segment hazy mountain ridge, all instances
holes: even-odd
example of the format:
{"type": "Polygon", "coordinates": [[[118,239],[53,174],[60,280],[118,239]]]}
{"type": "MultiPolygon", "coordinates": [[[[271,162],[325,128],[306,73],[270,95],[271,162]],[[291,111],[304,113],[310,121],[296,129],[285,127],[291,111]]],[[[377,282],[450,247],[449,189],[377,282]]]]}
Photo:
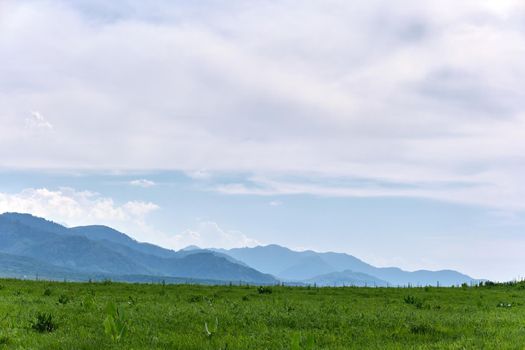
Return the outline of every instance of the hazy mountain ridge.
{"type": "Polygon", "coordinates": [[[50,275],[71,279],[86,279],[90,276],[111,276],[117,280],[144,280],[161,278],[183,280],[231,281],[258,284],[273,284],[282,281],[298,284],[316,284],[320,286],[354,285],[359,286],[434,285],[438,284],[446,286],[478,281],[454,270],[429,271],[423,270],[409,272],[393,267],[381,268],[373,266],[351,255],[331,252],[321,253],[313,251],[296,251],[276,245],[260,246],[252,248],[216,249],[202,249],[194,246],[176,251],[145,243],[138,242],[125,234],[106,226],[97,225],[68,228],[53,222],[27,214],[5,213],[0,216],[0,272],[5,274],[34,275],[44,272],[50,275]]]}
{"type": "Polygon", "coordinates": [[[137,274],[125,275],[94,273],[85,273],[44,263],[44,262],[26,257],[16,256],[0,253],[0,277],[14,278],[75,281],[103,281],[107,280],[134,283],[169,283],[176,284],[181,283],[204,284],[216,285],[229,283],[229,281],[210,279],[163,276],[149,275],[139,275],[137,274]]]}
{"type": "Polygon", "coordinates": [[[215,252],[207,251],[176,252],[152,245],[140,243],[117,231],[104,226],[93,226],[68,229],[58,224],[25,214],[8,213],[0,215],[0,252],[21,258],[31,259],[52,266],[62,273],[61,268],[84,276],[89,274],[110,275],[138,275],[161,276],[194,279],[218,280],[259,284],[272,284],[278,282],[275,278],[240,263],[235,263],[233,258],[215,252]]]}
{"type": "MultiPolygon", "coordinates": [[[[280,279],[320,285],[333,285],[334,278],[342,277],[341,273],[350,271],[354,273],[360,273],[371,277],[368,285],[378,284],[384,282],[392,286],[417,285],[438,285],[447,286],[480,281],[471,277],[453,270],[427,271],[429,270],[405,271],[395,267],[375,267],[351,255],[343,253],[326,252],[322,253],[311,251],[296,251],[276,245],[270,245],[251,248],[236,248],[228,250],[222,249],[218,250],[246,263],[260,271],[273,274],[280,279]],[[333,271],[327,271],[331,267],[333,271]]],[[[352,284],[352,280],[348,278],[348,285],[352,284]]]]}
{"type": "Polygon", "coordinates": [[[385,287],[389,285],[388,282],[366,274],[353,271],[349,270],[338,272],[333,272],[322,275],[316,276],[312,278],[302,281],[307,284],[315,284],[321,286],[334,286],[338,287],[343,286],[357,286],[364,287],[362,286],[375,287],[385,287]]]}

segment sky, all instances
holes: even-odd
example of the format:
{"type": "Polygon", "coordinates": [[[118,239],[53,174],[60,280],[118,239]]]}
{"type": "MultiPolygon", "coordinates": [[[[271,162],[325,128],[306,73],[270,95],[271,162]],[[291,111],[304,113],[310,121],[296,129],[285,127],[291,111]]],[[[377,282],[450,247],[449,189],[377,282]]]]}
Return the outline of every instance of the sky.
{"type": "Polygon", "coordinates": [[[398,266],[407,270],[453,268],[479,278],[506,280],[525,276],[525,180],[525,3],[515,0],[461,0],[391,1],[304,0],[202,1],[0,0],[0,211],[29,212],[68,225],[107,224],[137,239],[176,249],[189,245],[227,248],[276,243],[296,249],[346,252],[378,266],[398,266]]]}

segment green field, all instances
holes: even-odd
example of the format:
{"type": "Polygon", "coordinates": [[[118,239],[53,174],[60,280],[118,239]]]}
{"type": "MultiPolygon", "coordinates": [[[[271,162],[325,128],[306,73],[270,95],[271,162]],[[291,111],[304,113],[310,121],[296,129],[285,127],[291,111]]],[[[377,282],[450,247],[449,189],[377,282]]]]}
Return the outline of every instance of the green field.
{"type": "Polygon", "coordinates": [[[261,288],[249,286],[148,285],[112,283],[70,283],[0,280],[0,349],[185,349],[384,349],[525,349],[525,290],[522,285],[483,287],[445,288],[317,288],[279,287],[261,288]]]}

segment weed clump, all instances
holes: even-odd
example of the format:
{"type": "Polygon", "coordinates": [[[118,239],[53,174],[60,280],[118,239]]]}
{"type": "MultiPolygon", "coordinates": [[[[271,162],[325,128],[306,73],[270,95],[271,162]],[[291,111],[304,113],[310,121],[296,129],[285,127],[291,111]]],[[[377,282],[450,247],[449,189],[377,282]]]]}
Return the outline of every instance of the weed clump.
{"type": "Polygon", "coordinates": [[[259,294],[272,294],[272,288],[267,286],[259,286],[257,290],[259,294]]]}
{"type": "Polygon", "coordinates": [[[497,305],[497,307],[504,308],[511,308],[512,306],[512,304],[507,302],[499,302],[497,305]]]}
{"type": "Polygon", "coordinates": [[[62,295],[59,296],[58,300],[59,304],[65,305],[65,304],[69,303],[70,299],[68,296],[62,294],[62,295]]]}
{"type": "Polygon", "coordinates": [[[32,328],[36,331],[40,333],[53,332],[57,327],[52,315],[48,313],[38,313],[35,319],[32,323],[32,328]]]}
{"type": "Polygon", "coordinates": [[[6,335],[0,335],[0,345],[8,345],[10,342],[10,338],[6,335]]]}
{"type": "Polygon", "coordinates": [[[94,307],[95,305],[95,299],[93,296],[89,295],[84,297],[80,304],[83,308],[90,309],[94,307]]]}
{"type": "Polygon", "coordinates": [[[406,304],[413,305],[418,309],[422,309],[423,307],[423,301],[413,296],[409,295],[404,297],[404,301],[406,304]]]}
{"type": "Polygon", "coordinates": [[[202,302],[204,300],[203,296],[197,295],[193,295],[187,300],[191,303],[202,302]]]}

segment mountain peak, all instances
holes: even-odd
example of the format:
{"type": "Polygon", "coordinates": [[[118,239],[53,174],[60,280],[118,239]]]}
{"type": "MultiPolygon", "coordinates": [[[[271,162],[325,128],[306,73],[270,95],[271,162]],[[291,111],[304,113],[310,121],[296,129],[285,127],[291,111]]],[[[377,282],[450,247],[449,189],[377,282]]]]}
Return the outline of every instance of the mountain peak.
{"type": "Polygon", "coordinates": [[[0,219],[7,220],[13,222],[17,222],[23,225],[45,231],[57,233],[61,233],[68,229],[66,227],[53,221],[44,218],[38,217],[28,213],[6,212],[0,215],[0,219]]]}
{"type": "Polygon", "coordinates": [[[201,250],[201,248],[195,245],[190,245],[186,247],[181,249],[181,251],[186,251],[201,250]]]}

